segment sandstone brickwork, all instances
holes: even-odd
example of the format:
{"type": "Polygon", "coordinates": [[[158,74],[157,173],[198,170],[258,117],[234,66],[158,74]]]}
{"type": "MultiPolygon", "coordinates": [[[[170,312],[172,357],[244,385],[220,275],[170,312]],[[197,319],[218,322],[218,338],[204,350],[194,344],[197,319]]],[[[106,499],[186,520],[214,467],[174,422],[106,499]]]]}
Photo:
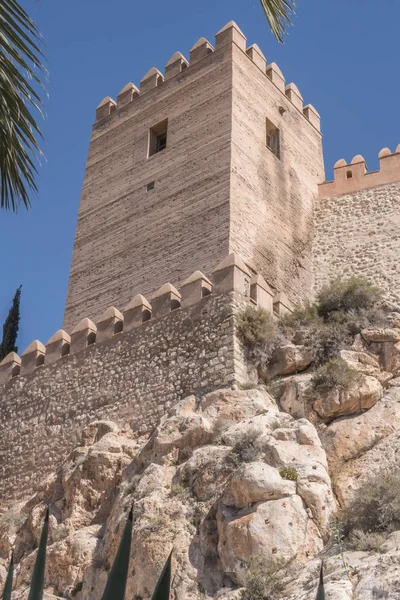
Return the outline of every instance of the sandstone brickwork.
{"type": "Polygon", "coordinates": [[[400,243],[400,153],[391,154],[389,150],[385,149],[380,154],[381,171],[368,173],[362,156],[355,157],[349,166],[342,160],[335,164],[335,181],[319,185],[320,197],[315,204],[314,232],[314,260],[315,292],[334,278],[349,275],[364,276],[383,289],[387,298],[397,304],[400,300],[400,271],[399,267],[400,243]],[[352,173],[352,177],[346,178],[346,173],[352,173]]]}
{"type": "Polygon", "coordinates": [[[139,88],[132,84],[125,86],[115,101],[108,96],[99,105],[91,139],[76,232],[64,322],[67,331],[84,316],[96,320],[109,305],[123,307],[138,292],[149,295],[167,280],[177,287],[196,269],[210,273],[215,264],[232,251],[241,253],[250,268],[262,274],[272,286],[286,293],[292,301],[306,296],[311,291],[311,254],[312,206],[318,183],[324,180],[319,116],[311,106],[303,107],[301,95],[294,83],[286,87],[283,76],[275,63],[266,66],[265,59],[256,44],[247,48],[246,37],[232,21],[217,34],[215,48],[202,37],[191,49],[189,62],[178,52],[167,63],[165,75],[153,67],[143,78],[139,88]],[[280,128],[280,158],[276,157],[267,146],[267,119],[280,128]],[[166,148],[153,154],[153,134],[167,128],[166,148]]]}

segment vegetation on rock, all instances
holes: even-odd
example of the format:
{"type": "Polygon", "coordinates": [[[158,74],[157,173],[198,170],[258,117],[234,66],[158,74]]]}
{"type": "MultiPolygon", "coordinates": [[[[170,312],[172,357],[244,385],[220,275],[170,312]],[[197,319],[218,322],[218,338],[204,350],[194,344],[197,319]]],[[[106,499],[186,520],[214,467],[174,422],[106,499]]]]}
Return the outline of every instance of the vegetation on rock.
{"type": "Polygon", "coordinates": [[[380,473],[366,481],[360,486],[349,505],[344,512],[343,517],[345,528],[345,533],[349,536],[355,532],[360,531],[366,534],[370,534],[375,532],[382,533],[390,533],[400,529],[400,470],[393,472],[388,472],[380,473]]]}
{"type": "Polygon", "coordinates": [[[249,358],[254,361],[267,360],[271,357],[273,351],[276,347],[281,338],[279,327],[267,311],[249,304],[237,317],[237,333],[239,338],[245,347],[249,358]]]}
{"type": "Polygon", "coordinates": [[[311,400],[320,396],[323,396],[335,390],[344,392],[350,389],[353,385],[361,380],[361,374],[351,367],[341,358],[332,358],[316,370],[311,380],[311,386],[306,395],[311,400]]]}
{"type": "Polygon", "coordinates": [[[282,478],[288,480],[293,481],[297,481],[298,477],[298,473],[294,467],[282,467],[279,472],[282,478]]]}

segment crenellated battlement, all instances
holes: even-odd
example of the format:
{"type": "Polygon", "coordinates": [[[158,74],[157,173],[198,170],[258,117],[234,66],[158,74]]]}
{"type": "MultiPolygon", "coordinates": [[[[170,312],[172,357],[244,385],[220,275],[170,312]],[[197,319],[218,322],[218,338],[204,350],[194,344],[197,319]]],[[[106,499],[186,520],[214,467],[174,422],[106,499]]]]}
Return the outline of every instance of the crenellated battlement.
{"type": "Polygon", "coordinates": [[[334,164],[334,180],[323,183],[319,185],[319,197],[322,198],[349,193],[375,186],[400,181],[400,143],[393,154],[389,148],[383,148],[378,155],[380,166],[379,170],[369,172],[364,158],[360,155],[356,155],[348,165],[344,158],[339,160],[334,164]]]}
{"type": "Polygon", "coordinates": [[[118,340],[121,335],[142,327],[149,323],[165,317],[179,310],[192,309],[208,298],[235,293],[252,303],[263,308],[277,317],[291,311],[291,305],[283,292],[275,293],[260,274],[252,275],[248,267],[238,255],[231,253],[213,271],[211,281],[201,271],[196,271],[183,282],[179,291],[170,283],[163,284],[148,300],[142,295],[138,294],[129,302],[121,312],[113,306],[106,309],[95,323],[88,318],[82,318],[69,334],[63,330],[58,330],[45,345],[38,340],[33,341],[20,356],[12,351],[0,364],[0,386],[17,377],[28,375],[40,368],[50,365],[68,356],[72,356],[82,352],[91,346],[101,344],[113,338],[118,340]]]}
{"type": "Polygon", "coordinates": [[[310,104],[303,106],[303,97],[294,83],[286,84],[283,73],[275,62],[268,64],[264,55],[256,43],[248,47],[246,46],[247,39],[235,22],[231,21],[224,26],[215,36],[215,47],[204,37],[200,38],[193,46],[190,51],[190,57],[188,61],[181,52],[175,52],[165,66],[164,75],[157,67],[152,67],[144,76],[140,82],[140,88],[129,82],[119,93],[116,101],[108,96],[101,101],[96,110],[96,125],[111,116],[123,107],[125,108],[136,101],[141,96],[148,93],[161,86],[170,79],[180,75],[184,71],[192,67],[210,55],[216,53],[222,48],[229,44],[234,44],[244,52],[248,57],[282,93],[304,116],[316,129],[320,132],[320,116],[314,107],[310,104]]]}

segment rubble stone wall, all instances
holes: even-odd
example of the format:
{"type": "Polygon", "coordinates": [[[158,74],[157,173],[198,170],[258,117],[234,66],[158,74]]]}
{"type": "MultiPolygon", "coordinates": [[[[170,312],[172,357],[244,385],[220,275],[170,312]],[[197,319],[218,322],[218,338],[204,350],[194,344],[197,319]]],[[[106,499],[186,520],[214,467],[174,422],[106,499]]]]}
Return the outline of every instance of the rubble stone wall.
{"type": "Polygon", "coordinates": [[[32,492],[42,479],[57,468],[71,450],[79,444],[82,428],[96,419],[110,419],[121,425],[148,432],[157,425],[161,417],[175,402],[191,393],[201,393],[242,381],[240,348],[235,340],[233,312],[240,301],[231,294],[206,297],[191,308],[176,310],[162,318],[152,320],[129,332],[118,334],[108,341],[88,347],[80,353],[66,356],[51,365],[39,367],[29,375],[16,377],[0,390],[0,488],[1,504],[32,492]]]}

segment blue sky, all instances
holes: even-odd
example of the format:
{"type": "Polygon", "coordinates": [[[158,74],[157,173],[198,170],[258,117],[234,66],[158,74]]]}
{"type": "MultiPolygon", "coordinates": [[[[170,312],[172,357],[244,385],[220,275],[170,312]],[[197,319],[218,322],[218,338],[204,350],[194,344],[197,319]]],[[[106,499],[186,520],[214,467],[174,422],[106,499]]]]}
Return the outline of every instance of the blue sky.
{"type": "Polygon", "coordinates": [[[49,71],[47,117],[43,124],[45,139],[43,149],[47,160],[40,169],[39,195],[32,198],[32,208],[29,212],[21,208],[18,215],[0,212],[0,240],[3,259],[0,264],[0,327],[6,317],[15,289],[22,283],[21,329],[18,342],[20,354],[34,338],[46,342],[62,322],[80,193],[89,141],[96,106],[106,94],[115,97],[128,80],[137,84],[150,67],[155,66],[162,70],[172,54],[178,50],[188,57],[190,47],[203,35],[213,43],[215,34],[227,21],[235,20],[248,38],[248,44],[258,43],[269,61],[278,63],[288,83],[293,81],[298,85],[306,103],[312,103],[321,114],[327,178],[331,178],[333,163],[342,156],[349,161],[357,153],[363,154],[370,170],[378,168],[377,153],[387,145],[393,152],[400,141],[400,96],[398,24],[400,20],[400,2],[396,0],[299,0],[295,22],[283,46],[277,43],[270,32],[258,0],[205,0],[196,3],[180,0],[141,2],[129,0],[71,0],[67,3],[56,0],[24,0],[23,4],[38,23],[45,40],[49,71]]]}

